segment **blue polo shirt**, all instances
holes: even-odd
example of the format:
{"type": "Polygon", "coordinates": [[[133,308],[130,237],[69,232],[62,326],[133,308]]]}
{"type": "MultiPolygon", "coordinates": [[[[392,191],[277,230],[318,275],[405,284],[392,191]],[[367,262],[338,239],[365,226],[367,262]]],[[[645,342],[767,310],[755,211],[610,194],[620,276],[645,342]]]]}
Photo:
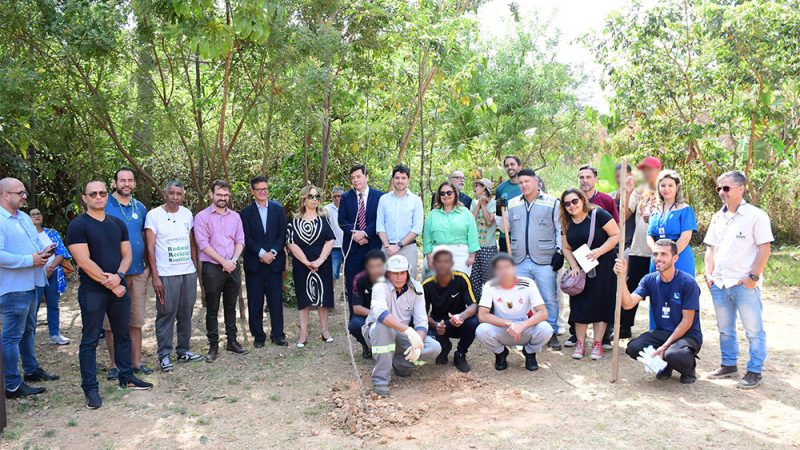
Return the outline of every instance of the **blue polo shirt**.
{"type": "Polygon", "coordinates": [[[137,275],[143,273],[145,269],[145,245],[143,237],[144,225],[147,211],[143,204],[132,197],[128,205],[121,205],[113,195],[109,195],[106,207],[106,213],[123,221],[127,228],[132,250],[132,263],[126,275],[137,275]]]}
{"type": "Polygon", "coordinates": [[[44,267],[33,267],[33,254],[43,249],[38,239],[38,233],[29,216],[25,213],[18,210],[14,216],[4,208],[0,206],[0,296],[8,293],[32,291],[37,287],[42,287],[48,284],[45,276],[44,267]]]}
{"type": "Polygon", "coordinates": [[[651,316],[655,320],[656,329],[673,332],[681,322],[683,310],[692,310],[696,312],[692,325],[684,336],[693,338],[702,345],[702,335],[699,317],[699,302],[700,290],[694,277],[683,271],[676,269],[676,274],[670,282],[666,283],[662,281],[658,272],[650,273],[643,277],[634,293],[643,298],[650,296],[651,316]]]}

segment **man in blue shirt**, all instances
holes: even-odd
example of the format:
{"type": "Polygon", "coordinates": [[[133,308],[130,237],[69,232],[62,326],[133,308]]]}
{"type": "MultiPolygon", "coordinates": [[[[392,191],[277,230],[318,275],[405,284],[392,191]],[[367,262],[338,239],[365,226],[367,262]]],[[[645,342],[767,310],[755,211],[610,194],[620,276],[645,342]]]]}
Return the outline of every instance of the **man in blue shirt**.
{"type": "MultiPolygon", "coordinates": [[[[495,191],[497,201],[504,199],[506,201],[521,195],[521,190],[519,184],[519,172],[522,168],[520,158],[516,156],[510,155],[503,158],[503,165],[508,175],[509,179],[500,184],[495,191]]],[[[499,240],[499,251],[511,254],[509,248],[508,250],[505,238],[505,234],[501,230],[499,240]]]]}
{"type": "Polygon", "coordinates": [[[420,197],[409,191],[410,169],[403,165],[398,165],[393,168],[392,176],[393,190],[382,196],[378,204],[376,224],[376,231],[382,243],[382,247],[385,254],[390,257],[396,254],[402,254],[410,263],[410,275],[412,279],[416,279],[418,255],[416,239],[423,229],[423,206],[420,197]]]}
{"type": "MultiPolygon", "coordinates": [[[[108,199],[105,210],[106,214],[118,218],[124,222],[128,230],[132,254],[132,259],[130,268],[126,274],[127,291],[131,301],[131,311],[129,327],[129,331],[131,342],[131,363],[135,373],[151,374],[153,370],[147,367],[141,360],[142,334],[142,328],[145,322],[145,308],[147,297],[147,283],[150,273],[149,269],[145,266],[145,256],[144,225],[147,213],[146,207],[132,196],[136,186],[135,176],[132,169],[123,166],[115,172],[113,184],[114,192],[108,199]]],[[[108,317],[105,317],[103,322],[111,366],[108,372],[107,380],[115,380],[118,376],[118,370],[115,364],[113,335],[108,317]]]]}
{"type": "Polygon", "coordinates": [[[35,356],[35,334],[37,305],[36,288],[46,286],[47,282],[43,266],[56,249],[53,245],[43,249],[38,240],[38,234],[29,216],[18,209],[24,204],[28,194],[22,182],[13,178],[5,178],[0,181],[0,310],[2,310],[2,352],[6,398],[13,398],[39,394],[45,391],[45,387],[33,387],[24,383],[20,376],[18,365],[20,357],[25,374],[24,381],[44,381],[57,380],[58,376],[49,374],[40,367],[35,356]]]}
{"type": "MultiPolygon", "coordinates": [[[[655,320],[655,329],[642,334],[627,345],[626,353],[635,360],[644,348],[652,346],[656,349],[655,353],[667,362],[667,366],[656,375],[658,379],[667,379],[671,377],[673,369],[681,373],[680,382],[688,385],[696,381],[696,356],[702,346],[702,335],[699,318],[699,300],[700,290],[694,278],[685,272],[676,269],[674,265],[678,258],[677,244],[673,241],[668,239],[661,239],[654,244],[653,255],[657,271],[647,275],[641,280],[637,289],[632,294],[624,283],[622,287],[622,305],[625,310],[632,309],[645,297],[650,296],[651,315],[655,320]]],[[[622,258],[617,260],[614,270],[617,275],[624,277],[627,272],[627,262],[622,258]]]]}

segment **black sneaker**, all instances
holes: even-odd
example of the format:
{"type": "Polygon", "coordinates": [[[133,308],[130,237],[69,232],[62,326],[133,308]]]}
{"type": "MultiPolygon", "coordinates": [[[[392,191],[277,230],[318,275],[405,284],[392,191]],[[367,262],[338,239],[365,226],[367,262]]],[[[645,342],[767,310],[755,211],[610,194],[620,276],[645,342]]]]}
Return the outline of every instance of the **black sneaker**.
{"type": "Polygon", "coordinates": [[[748,390],[749,389],[753,389],[757,387],[761,384],[762,380],[762,374],[758,373],[747,371],[744,377],[738,382],[736,387],[742,389],[748,390]]]}
{"type": "Polygon", "coordinates": [[[660,371],[656,374],[656,378],[660,380],[664,380],[672,378],[673,370],[671,367],[667,366],[665,368],[660,371]]]}
{"type": "Polygon", "coordinates": [[[366,360],[367,359],[371,359],[372,357],[372,353],[370,347],[366,346],[365,345],[362,349],[362,358],[366,360]]]}
{"type": "Polygon", "coordinates": [[[24,375],[24,381],[29,382],[53,381],[61,378],[57,375],[48,373],[43,368],[39,367],[31,373],[24,375]]]}
{"type": "Polygon", "coordinates": [[[100,408],[102,405],[102,400],[97,390],[93,390],[85,394],[86,400],[86,404],[87,408],[92,410],[100,408]]]}
{"type": "Polygon", "coordinates": [[[132,376],[127,383],[121,381],[119,385],[121,389],[145,390],[149,390],[153,387],[153,383],[146,382],[134,376],[132,376]]]}
{"type": "Polygon", "coordinates": [[[134,368],[134,373],[138,374],[141,373],[147,375],[151,375],[154,371],[154,370],[148,367],[143,363],[141,363],[138,367],[134,368]]]}
{"type": "Polygon", "coordinates": [[[536,357],[536,353],[528,353],[523,350],[523,353],[525,357],[525,368],[530,371],[535,371],[539,369],[538,363],[536,357]]]}
{"type": "Polygon", "coordinates": [[[681,373],[680,379],[680,383],[685,384],[691,384],[695,383],[697,379],[694,371],[690,372],[692,373],[682,374],[681,373]]]}
{"type": "Polygon", "coordinates": [[[470,372],[471,368],[470,364],[468,363],[466,358],[466,354],[456,351],[454,354],[453,364],[460,372],[465,373],[470,372]]]}
{"type": "Polygon", "coordinates": [[[507,361],[507,357],[509,353],[508,348],[504,347],[503,351],[499,354],[495,354],[495,369],[499,371],[505,370],[508,366],[507,361]]]}
{"type": "Polygon", "coordinates": [[[620,331],[619,335],[620,339],[628,339],[632,338],[632,329],[630,328],[621,328],[620,331]]]}
{"type": "Polygon", "coordinates": [[[436,365],[442,365],[447,364],[449,354],[452,348],[452,344],[448,338],[443,342],[441,342],[442,349],[440,353],[437,357],[435,361],[436,365]]]}
{"type": "Polygon", "coordinates": [[[556,334],[553,334],[550,339],[548,343],[549,348],[557,351],[562,349],[562,345],[558,340],[556,334]]]}
{"type": "Polygon", "coordinates": [[[577,338],[575,335],[571,335],[564,343],[563,346],[568,347],[575,347],[575,346],[577,342],[577,338]]]}
{"type": "Polygon", "coordinates": [[[396,367],[394,367],[394,371],[397,376],[403,378],[409,377],[411,375],[411,371],[410,369],[406,370],[407,369],[399,369],[396,367]]]}
{"type": "Polygon", "coordinates": [[[202,360],[204,357],[198,354],[192,353],[194,352],[186,351],[188,352],[182,354],[178,356],[178,360],[181,362],[192,362],[202,360]]]}
{"type": "Polygon", "coordinates": [[[165,356],[160,360],[159,365],[161,372],[170,372],[174,369],[173,365],[170,360],[169,356],[165,356]]]}
{"type": "Polygon", "coordinates": [[[119,371],[118,368],[114,367],[109,369],[108,368],[107,376],[107,380],[110,381],[118,380],[119,375],[119,371]]]}
{"type": "Polygon", "coordinates": [[[717,379],[730,378],[738,375],[738,368],[735,366],[730,366],[722,365],[717,369],[706,377],[709,379],[717,379]]]}
{"type": "Polygon", "coordinates": [[[22,382],[17,389],[13,391],[5,391],[6,398],[10,399],[17,398],[25,397],[40,394],[46,391],[46,387],[36,387],[30,386],[22,382]]]}

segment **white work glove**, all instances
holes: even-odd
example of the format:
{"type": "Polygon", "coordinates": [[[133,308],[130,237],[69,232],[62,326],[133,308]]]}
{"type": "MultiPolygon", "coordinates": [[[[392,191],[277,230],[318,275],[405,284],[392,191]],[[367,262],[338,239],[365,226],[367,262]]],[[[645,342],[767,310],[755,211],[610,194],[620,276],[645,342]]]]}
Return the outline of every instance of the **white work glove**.
{"type": "Polygon", "coordinates": [[[639,357],[637,357],[637,361],[641,362],[645,367],[646,372],[656,374],[665,368],[666,368],[667,364],[660,356],[654,356],[655,352],[654,346],[650,345],[639,352],[639,357]]]}
{"type": "Polygon", "coordinates": [[[413,363],[417,361],[421,354],[423,346],[423,341],[418,332],[409,326],[403,333],[408,337],[410,343],[410,347],[405,350],[404,354],[406,360],[413,363]]]}

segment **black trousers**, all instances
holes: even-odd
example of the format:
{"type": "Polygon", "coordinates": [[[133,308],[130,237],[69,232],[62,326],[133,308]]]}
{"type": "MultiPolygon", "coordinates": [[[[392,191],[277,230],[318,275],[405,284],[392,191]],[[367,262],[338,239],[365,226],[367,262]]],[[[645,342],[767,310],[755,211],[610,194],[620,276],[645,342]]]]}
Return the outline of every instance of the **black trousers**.
{"type": "Polygon", "coordinates": [[[78,302],[80,307],[82,324],[82,336],[79,351],[79,360],[81,376],[81,386],[85,394],[99,388],[96,376],[97,369],[96,360],[96,350],[103,323],[104,317],[108,316],[114,340],[114,348],[115,364],[119,371],[119,380],[121,384],[126,384],[134,374],[131,365],[130,337],[129,332],[131,301],[127,292],[122,298],[118,297],[109,290],[97,291],[80,286],[78,290],[78,302]]]}
{"type": "Polygon", "coordinates": [[[269,312],[271,329],[270,334],[270,339],[285,338],[282,298],[282,272],[262,271],[245,273],[245,283],[247,294],[249,330],[255,342],[266,342],[266,335],[263,325],[264,305],[266,296],[267,308],[269,312]]]}
{"type": "MultiPolygon", "coordinates": [[[[628,265],[628,273],[626,283],[630,292],[634,292],[642,278],[649,273],[650,263],[650,257],[633,256],[629,256],[628,265]]],[[[634,325],[638,304],[630,310],[622,309],[620,324],[621,329],[630,329],[634,325]]]]}
{"type": "Polygon", "coordinates": [[[218,344],[219,340],[218,329],[218,315],[221,296],[223,305],[225,332],[228,340],[235,340],[237,335],[236,318],[236,305],[241,285],[241,272],[238,266],[233,272],[227,273],[222,270],[222,266],[214,263],[204,262],[202,266],[202,273],[206,304],[206,323],[207,337],[210,344],[218,344]]]}
{"type": "Polygon", "coordinates": [[[467,353],[469,348],[474,341],[475,337],[475,333],[478,326],[479,322],[476,316],[472,316],[466,320],[460,327],[455,327],[451,325],[449,321],[445,320],[445,335],[439,335],[434,328],[429,328],[428,335],[437,340],[444,348],[449,344],[450,338],[460,339],[457,345],[457,351],[463,354],[467,353]]]}
{"type": "Polygon", "coordinates": [[[366,342],[362,332],[362,328],[366,321],[366,316],[351,315],[349,320],[348,329],[349,333],[365,348],[369,348],[366,342]]]}
{"type": "MultiPolygon", "coordinates": [[[[696,356],[702,346],[695,339],[688,337],[683,337],[672,344],[665,352],[664,356],[669,368],[673,369],[682,374],[694,374],[696,363],[696,356]]],[[[629,342],[625,352],[632,358],[636,359],[641,351],[646,347],[652,345],[655,349],[664,344],[672,333],[665,330],[654,330],[646,332],[629,342]]]]}

